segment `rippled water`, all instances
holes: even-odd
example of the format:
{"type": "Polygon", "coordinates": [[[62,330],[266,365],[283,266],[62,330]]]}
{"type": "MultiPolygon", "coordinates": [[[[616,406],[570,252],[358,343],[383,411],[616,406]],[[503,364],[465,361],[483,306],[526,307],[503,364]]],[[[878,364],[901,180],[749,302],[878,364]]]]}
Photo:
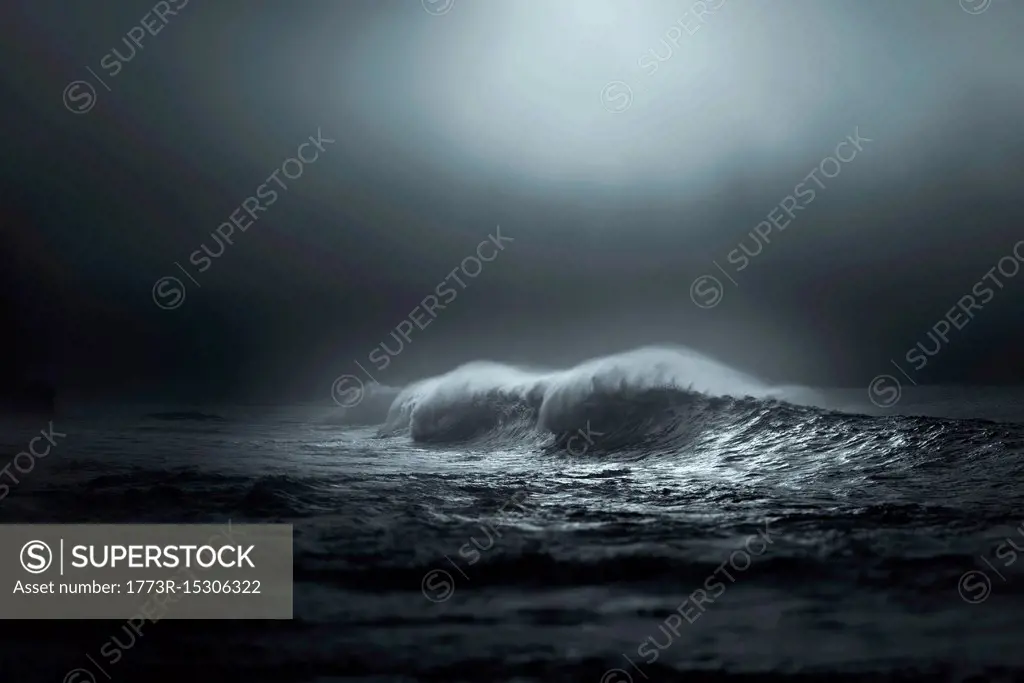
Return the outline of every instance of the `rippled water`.
{"type": "MultiPolygon", "coordinates": [[[[377,427],[332,426],[313,410],[216,409],[224,420],[143,417],[144,411],[73,417],[55,423],[67,436],[0,501],[5,522],[289,522],[295,525],[295,620],[291,622],[162,622],[148,625],[115,664],[103,659],[99,649],[114,636],[128,644],[120,622],[19,622],[0,649],[0,679],[59,681],[71,668],[101,665],[112,680],[213,680],[214,676],[253,681],[399,680],[580,681],[711,680],[749,675],[914,680],[1010,680],[1024,676],[1024,577],[1015,548],[1024,549],[1021,394],[986,390],[949,394],[933,390],[901,404],[901,411],[947,418],[854,414],[855,397],[833,399],[846,413],[760,401],[703,403],[704,425],[641,447],[594,445],[577,454],[519,431],[448,443],[415,441],[407,432],[379,438],[377,427]]],[[[2,453],[13,455],[42,425],[6,423],[2,453]]]]}

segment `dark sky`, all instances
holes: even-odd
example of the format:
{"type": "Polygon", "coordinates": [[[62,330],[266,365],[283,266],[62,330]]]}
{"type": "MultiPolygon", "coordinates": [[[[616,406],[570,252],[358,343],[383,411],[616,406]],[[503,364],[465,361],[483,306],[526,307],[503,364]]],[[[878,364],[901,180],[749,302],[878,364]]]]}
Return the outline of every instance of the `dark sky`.
{"type": "MultiPolygon", "coordinates": [[[[65,387],[94,392],[272,400],[328,397],[332,380],[366,358],[497,227],[514,240],[421,331],[377,378],[395,384],[478,359],[558,365],[653,343],[684,344],[770,381],[859,387],[904,355],[1024,237],[1024,4],[1001,0],[953,0],[797,0],[781,5],[739,0],[709,0],[699,20],[689,0],[454,0],[375,0],[95,2],[20,0],[2,10],[4,304],[0,318],[14,351],[5,355],[5,376],[51,371],[65,387]],[[318,131],[332,141],[300,152],[317,156],[202,273],[189,257],[204,245],[218,253],[212,234],[261,184],[318,131]],[[751,231],[854,131],[868,140],[770,240],[740,273],[728,260],[742,242],[757,250],[751,231]],[[724,297],[710,309],[694,305],[690,286],[703,275],[718,276],[724,297]],[[166,276],[181,280],[186,298],[169,311],[154,303],[154,283],[166,276]]],[[[1024,274],[1008,278],[915,378],[922,382],[1006,383],[1024,380],[1024,274]]]]}

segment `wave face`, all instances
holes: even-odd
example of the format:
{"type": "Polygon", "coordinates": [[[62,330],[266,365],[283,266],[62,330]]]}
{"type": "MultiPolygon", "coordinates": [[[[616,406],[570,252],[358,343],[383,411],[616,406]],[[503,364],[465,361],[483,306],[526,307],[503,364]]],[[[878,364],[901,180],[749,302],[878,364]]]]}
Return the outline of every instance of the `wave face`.
{"type": "Polygon", "coordinates": [[[678,446],[714,428],[736,427],[759,418],[764,410],[801,410],[797,406],[783,403],[779,399],[806,402],[813,399],[811,392],[795,387],[774,387],[682,347],[647,347],[624,353],[591,360],[566,370],[540,371],[487,362],[468,363],[446,374],[417,382],[401,391],[391,405],[381,435],[409,434],[414,441],[436,443],[519,440],[571,450],[616,450],[633,448],[678,446]]]}

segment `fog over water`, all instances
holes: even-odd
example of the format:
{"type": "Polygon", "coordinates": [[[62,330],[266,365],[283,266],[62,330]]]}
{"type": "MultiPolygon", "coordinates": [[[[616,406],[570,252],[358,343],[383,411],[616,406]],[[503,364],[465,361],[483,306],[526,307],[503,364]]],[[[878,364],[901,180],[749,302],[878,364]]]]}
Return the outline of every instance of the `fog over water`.
{"type": "MultiPolygon", "coordinates": [[[[860,386],[915,347],[1021,240],[1021,80],[1023,11],[1015,3],[995,0],[973,15],[954,2],[795,2],[780,6],[717,0],[698,8],[669,0],[427,3],[434,15],[411,1],[337,4],[319,0],[290,8],[269,2],[186,4],[130,52],[145,9],[121,2],[55,11],[48,0],[11,9],[5,62],[25,65],[4,75],[7,109],[5,318],[17,347],[4,373],[50,368],[68,388],[99,394],[112,388],[186,396],[324,398],[332,380],[377,349],[446,278],[458,297],[415,328],[380,382],[400,384],[475,360],[560,366],[653,344],[682,344],[775,383],[860,386]],[[462,287],[449,276],[497,227],[513,242],[462,287]],[[214,231],[266,184],[280,195],[226,245],[214,231]],[[311,136],[332,139],[284,190],[267,178],[311,136]],[[60,94],[72,80],[92,81],[91,68],[111,90],[96,84],[96,108],[77,116],[61,105],[60,94]],[[170,313],[152,304],[154,281],[180,279],[187,301],[170,313]],[[713,309],[693,305],[715,298],[710,275],[724,290],[713,309]]],[[[1024,322],[1014,303],[1020,277],[997,274],[1002,284],[971,316],[915,380],[925,383],[1018,381],[1024,371],[1017,344],[1024,322]]]]}

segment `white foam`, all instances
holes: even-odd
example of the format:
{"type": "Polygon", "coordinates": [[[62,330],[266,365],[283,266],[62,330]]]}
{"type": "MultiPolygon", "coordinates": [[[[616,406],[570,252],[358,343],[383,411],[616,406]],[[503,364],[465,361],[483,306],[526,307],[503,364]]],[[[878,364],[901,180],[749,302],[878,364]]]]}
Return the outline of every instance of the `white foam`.
{"type": "Polygon", "coordinates": [[[779,398],[798,394],[799,387],[774,387],[690,349],[678,346],[649,346],[618,354],[592,359],[564,370],[538,370],[487,361],[470,362],[445,374],[416,382],[402,390],[392,403],[387,422],[389,428],[411,427],[415,433],[418,421],[433,420],[467,405],[494,395],[521,400],[540,406],[539,427],[555,432],[594,393],[664,388],[675,388],[716,396],[779,398]]]}

